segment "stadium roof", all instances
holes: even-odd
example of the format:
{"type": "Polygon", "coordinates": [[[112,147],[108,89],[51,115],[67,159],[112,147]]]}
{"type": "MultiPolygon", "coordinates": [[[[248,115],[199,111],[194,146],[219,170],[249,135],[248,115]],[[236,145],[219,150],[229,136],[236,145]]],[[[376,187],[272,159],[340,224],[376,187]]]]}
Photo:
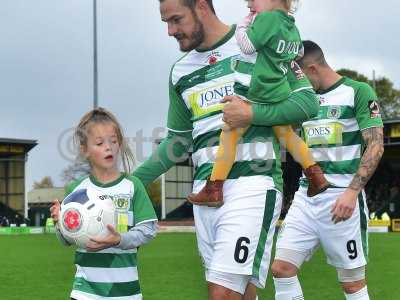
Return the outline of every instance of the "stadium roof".
{"type": "Polygon", "coordinates": [[[383,122],[385,124],[400,123],[400,118],[392,118],[388,119],[384,119],[383,122]]]}
{"type": "Polygon", "coordinates": [[[28,152],[38,144],[36,140],[17,139],[7,138],[0,138],[0,145],[14,145],[23,146],[25,150],[25,152],[28,152]]]}

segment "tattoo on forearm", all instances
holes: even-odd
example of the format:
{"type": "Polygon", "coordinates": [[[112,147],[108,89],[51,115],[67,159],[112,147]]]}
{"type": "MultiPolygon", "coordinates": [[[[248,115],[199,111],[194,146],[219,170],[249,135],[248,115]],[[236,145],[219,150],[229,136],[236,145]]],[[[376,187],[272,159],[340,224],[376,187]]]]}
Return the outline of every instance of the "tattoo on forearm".
{"type": "Polygon", "coordinates": [[[383,128],[379,127],[374,127],[362,131],[363,138],[367,145],[366,150],[363,155],[357,172],[349,186],[349,188],[358,191],[364,188],[368,181],[371,177],[375,171],[379,163],[384,151],[383,138],[383,128]]]}

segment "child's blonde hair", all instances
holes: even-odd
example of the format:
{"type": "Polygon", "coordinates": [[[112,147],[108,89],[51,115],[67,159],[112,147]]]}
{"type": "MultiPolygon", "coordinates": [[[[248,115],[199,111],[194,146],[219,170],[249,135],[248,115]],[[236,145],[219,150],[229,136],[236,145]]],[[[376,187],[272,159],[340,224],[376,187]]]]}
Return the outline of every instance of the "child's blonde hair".
{"type": "Polygon", "coordinates": [[[114,127],[117,135],[117,139],[120,146],[120,150],[123,167],[124,171],[129,174],[132,171],[134,163],[134,157],[132,152],[124,137],[122,128],[114,115],[106,109],[100,107],[92,110],[85,114],[81,119],[78,125],[75,130],[74,135],[74,140],[76,144],[78,144],[79,148],[86,147],[87,145],[87,138],[89,129],[91,125],[101,123],[111,123],[114,127]]]}
{"type": "MultiPolygon", "coordinates": [[[[299,6],[299,1],[301,0],[280,0],[285,6],[289,13],[292,14],[296,12],[299,6]]],[[[245,0],[246,2],[250,0],[245,0]]]]}
{"type": "Polygon", "coordinates": [[[286,6],[289,12],[289,13],[293,13],[297,11],[299,4],[299,0],[282,0],[285,2],[285,6],[286,6]]]}

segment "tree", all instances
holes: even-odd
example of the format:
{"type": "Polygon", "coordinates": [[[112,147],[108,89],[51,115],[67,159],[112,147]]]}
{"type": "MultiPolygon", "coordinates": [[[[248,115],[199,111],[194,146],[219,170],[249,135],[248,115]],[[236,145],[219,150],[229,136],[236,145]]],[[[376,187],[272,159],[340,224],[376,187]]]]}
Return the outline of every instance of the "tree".
{"type": "Polygon", "coordinates": [[[383,77],[379,78],[374,81],[369,79],[364,75],[357,72],[353,70],[345,69],[341,69],[337,71],[340,75],[348,77],[353,79],[359,81],[365,82],[374,87],[378,97],[381,109],[382,118],[386,119],[391,118],[399,117],[400,113],[400,90],[395,89],[392,82],[387,78],[383,77]]]}
{"type": "Polygon", "coordinates": [[[53,182],[50,176],[45,176],[41,181],[37,182],[35,181],[33,184],[33,189],[49,188],[53,188],[54,186],[53,182]]]}

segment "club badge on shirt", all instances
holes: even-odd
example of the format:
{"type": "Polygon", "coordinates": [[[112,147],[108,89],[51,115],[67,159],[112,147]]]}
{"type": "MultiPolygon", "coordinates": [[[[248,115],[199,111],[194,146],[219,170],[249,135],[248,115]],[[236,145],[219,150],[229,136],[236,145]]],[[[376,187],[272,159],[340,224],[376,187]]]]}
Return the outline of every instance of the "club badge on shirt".
{"type": "Polygon", "coordinates": [[[209,65],[213,65],[217,63],[222,56],[220,52],[216,51],[212,51],[207,57],[207,62],[209,65]]]}
{"type": "Polygon", "coordinates": [[[116,214],[117,224],[116,228],[119,233],[123,233],[128,231],[129,220],[128,213],[130,206],[130,202],[131,196],[128,194],[118,194],[113,197],[114,203],[116,210],[116,214]]]}
{"type": "Polygon", "coordinates": [[[130,195],[128,194],[120,194],[113,196],[114,204],[117,211],[122,212],[127,212],[129,208],[130,204],[130,195]]]}
{"type": "Polygon", "coordinates": [[[329,107],[329,108],[327,112],[327,117],[330,119],[339,119],[339,118],[341,114],[341,107],[339,106],[333,106],[329,107]]]}
{"type": "Polygon", "coordinates": [[[372,100],[368,102],[368,106],[370,113],[370,118],[379,118],[381,117],[379,104],[374,100],[372,100]]]}

